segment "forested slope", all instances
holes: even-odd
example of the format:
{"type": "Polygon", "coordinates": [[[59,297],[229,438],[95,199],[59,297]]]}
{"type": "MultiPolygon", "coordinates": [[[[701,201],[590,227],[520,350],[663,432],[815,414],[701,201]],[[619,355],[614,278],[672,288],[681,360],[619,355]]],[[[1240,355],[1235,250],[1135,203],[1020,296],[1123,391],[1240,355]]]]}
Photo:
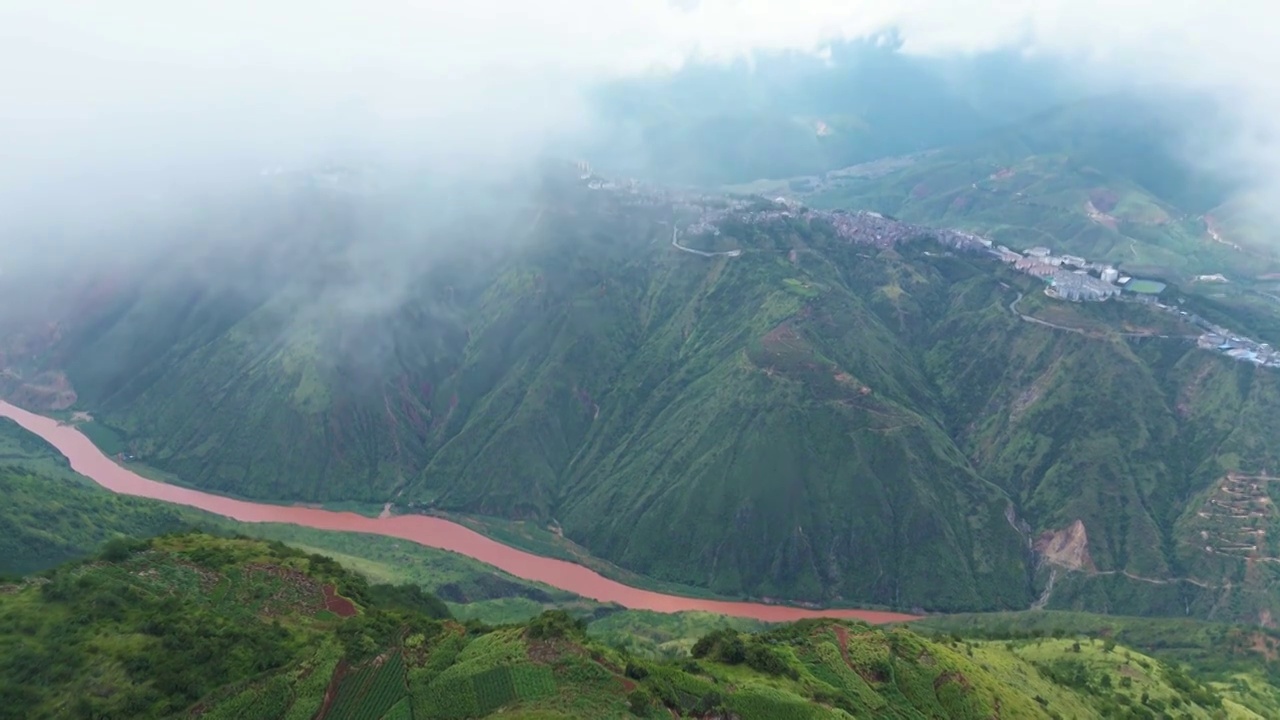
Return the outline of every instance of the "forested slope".
{"type": "Polygon", "coordinates": [[[1116,330],[1168,325],[1151,310],[1132,305],[1047,306],[1037,284],[976,253],[952,251],[916,235],[854,242],[830,222],[757,201],[719,223],[719,235],[692,235],[683,242],[740,255],[703,257],[672,247],[672,233],[725,201],[595,189],[557,175],[534,198],[519,236],[433,257],[371,310],[356,316],[317,313],[334,289],[316,280],[345,247],[340,238],[312,234],[311,202],[339,215],[355,210],[304,197],[295,224],[277,220],[310,255],[271,250],[304,263],[255,297],[197,278],[139,278],[69,323],[45,356],[65,369],[83,407],[139,459],[200,487],[252,497],[295,500],[354,500],[521,518],[552,525],[594,553],[639,573],[732,594],[940,610],[1022,608],[1041,596],[1053,568],[1065,571],[1046,602],[1129,612],[1185,612],[1255,618],[1274,603],[1265,580],[1249,601],[1220,602],[1240,591],[1230,559],[1200,557],[1183,511],[1229,472],[1260,473],[1274,466],[1269,406],[1277,389],[1274,374],[1203,353],[1182,339],[1120,337],[1116,330]],[[1009,307],[1023,294],[1022,312],[1050,312],[1065,331],[1023,322],[1009,307]],[[141,333],[153,344],[147,354],[106,353],[141,333]]]}

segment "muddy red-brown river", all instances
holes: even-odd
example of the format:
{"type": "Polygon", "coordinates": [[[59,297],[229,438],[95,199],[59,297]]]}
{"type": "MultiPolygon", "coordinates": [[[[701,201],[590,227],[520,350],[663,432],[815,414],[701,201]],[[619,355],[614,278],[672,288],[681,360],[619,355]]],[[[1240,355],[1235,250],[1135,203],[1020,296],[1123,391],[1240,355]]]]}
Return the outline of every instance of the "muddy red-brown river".
{"type": "Polygon", "coordinates": [[[562,560],[539,556],[500,543],[454,522],[430,516],[408,515],[374,518],[353,513],[255,503],[220,496],[147,479],[114,462],[77,429],[0,401],[0,416],[11,418],[23,427],[46,440],[68,458],[73,469],[113,492],[192,507],[243,522],[290,524],[324,530],[374,534],[404,539],[429,547],[456,552],[495,567],[517,577],[539,582],[601,602],[613,602],[627,608],[662,612],[703,611],[775,622],[817,617],[853,618],[876,624],[915,619],[915,615],[865,610],[815,610],[758,603],[697,599],[639,589],[611,580],[584,566],[562,560]]]}

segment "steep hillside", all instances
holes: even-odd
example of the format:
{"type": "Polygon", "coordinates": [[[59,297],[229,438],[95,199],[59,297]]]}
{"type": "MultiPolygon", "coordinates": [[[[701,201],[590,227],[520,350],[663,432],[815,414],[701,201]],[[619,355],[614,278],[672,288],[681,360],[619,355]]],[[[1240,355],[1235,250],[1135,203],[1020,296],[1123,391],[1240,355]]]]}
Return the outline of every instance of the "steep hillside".
{"type": "Polygon", "coordinates": [[[0,576],[16,576],[52,567],[68,560],[87,556],[109,539],[127,536],[147,536],[191,526],[201,521],[199,514],[176,509],[163,504],[111,495],[72,471],[64,458],[37,437],[27,433],[10,420],[0,418],[0,494],[4,505],[0,512],[0,576]]]}
{"type": "Polygon", "coordinates": [[[1030,600],[1019,539],[1003,517],[1008,499],[977,475],[942,430],[929,384],[893,334],[830,270],[824,246],[836,242],[831,226],[740,224],[731,241],[754,248],[742,257],[716,260],[680,252],[670,244],[672,222],[684,222],[671,202],[569,186],[548,188],[533,234],[488,271],[423,276],[400,303],[366,321],[307,334],[277,305],[301,302],[302,290],[290,284],[256,307],[227,309],[224,294],[195,283],[200,301],[186,304],[145,299],[183,281],[140,282],[138,292],[118,295],[119,311],[77,320],[49,355],[63,358],[82,407],[94,409],[99,435],[114,434],[129,454],[194,485],[233,494],[295,500],[357,500],[557,521],[567,536],[631,570],[724,593],[940,609],[1022,607],[1030,600]],[[106,352],[139,332],[160,345],[147,357],[106,352]],[[807,243],[815,246],[793,264],[786,253],[807,243]]]}
{"type": "Polygon", "coordinates": [[[391,503],[401,510],[440,510],[529,520],[632,572],[730,595],[940,610],[1017,609],[1039,604],[1131,613],[1182,613],[1265,622],[1280,605],[1268,581],[1273,556],[1261,545],[1248,557],[1227,558],[1191,541],[1202,529],[1184,511],[1227,474],[1264,475],[1273,467],[1275,373],[1197,350],[1169,316],[1136,304],[1073,305],[1045,299],[1038,285],[956,239],[873,216],[817,214],[755,199],[683,196],[555,175],[542,190],[521,240],[434,259],[391,299],[355,323],[289,309],[322,307],[325,288],[307,290],[328,256],[313,257],[256,306],[207,283],[141,277],[86,317],[73,317],[45,352],[50,373],[63,366],[101,444],[202,488],[265,499],[391,503]],[[140,334],[156,344],[148,356],[107,353],[140,334]],[[179,285],[199,300],[173,303],[179,285]],[[1041,313],[1046,324],[1028,323],[1016,313],[1041,313]]]}
{"type": "Polygon", "coordinates": [[[473,559],[455,553],[396,541],[390,538],[269,523],[243,523],[159,501],[114,494],[70,469],[65,457],[41,439],[6,419],[0,422],[0,493],[6,501],[0,505],[0,577],[15,577],[95,555],[108,542],[196,528],[221,535],[238,535],[283,542],[305,551],[334,558],[376,583],[417,585],[445,600],[460,617],[489,620],[526,619],[552,606],[590,613],[604,606],[547,586],[524,581],[473,559]]]}
{"type": "Polygon", "coordinates": [[[517,718],[734,717],[744,720],[819,718],[1153,717],[1169,709],[1186,717],[1261,717],[1277,707],[1266,703],[1272,688],[1255,676],[1249,686],[1208,687],[1180,669],[1120,646],[1068,638],[1030,643],[928,639],[905,629],[879,630],[855,623],[808,621],[751,635],[727,628],[702,636],[682,659],[664,661],[633,656],[590,639],[580,622],[561,612],[543,614],[527,623],[494,628],[451,621],[440,601],[410,586],[371,585],[324,558],[261,542],[185,534],[110,546],[100,557],[2,588],[0,600],[0,718],[132,717],[273,718],[517,718]]]}

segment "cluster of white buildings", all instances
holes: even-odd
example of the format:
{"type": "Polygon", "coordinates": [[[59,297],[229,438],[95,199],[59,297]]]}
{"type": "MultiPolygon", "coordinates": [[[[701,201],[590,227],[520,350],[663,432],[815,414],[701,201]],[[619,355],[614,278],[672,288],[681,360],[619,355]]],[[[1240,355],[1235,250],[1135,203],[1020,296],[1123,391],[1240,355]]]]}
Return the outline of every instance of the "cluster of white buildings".
{"type": "Polygon", "coordinates": [[[1004,262],[1027,274],[1045,279],[1049,284],[1047,293],[1054,297],[1072,301],[1100,301],[1119,295],[1128,277],[1122,277],[1117,269],[1109,265],[1091,262],[1084,258],[1072,255],[1054,256],[1049,248],[1033,247],[1022,253],[1015,252],[1002,245],[989,251],[1004,262]],[[1098,272],[1098,277],[1091,275],[1090,271],[1098,272]]]}

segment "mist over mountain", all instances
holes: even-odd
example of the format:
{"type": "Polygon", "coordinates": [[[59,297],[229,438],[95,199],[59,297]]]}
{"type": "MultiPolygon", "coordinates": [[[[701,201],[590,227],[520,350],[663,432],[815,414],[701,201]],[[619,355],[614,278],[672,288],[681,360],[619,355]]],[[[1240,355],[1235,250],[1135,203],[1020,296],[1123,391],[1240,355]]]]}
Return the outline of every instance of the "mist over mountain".
{"type": "Polygon", "coordinates": [[[941,59],[904,55],[900,39],[832,44],[820,55],[795,52],[763,53],[730,63],[692,63],[675,74],[663,73],[606,83],[592,93],[604,138],[583,150],[604,171],[678,183],[733,183],[822,172],[882,157],[904,154],[965,141],[1076,98],[1083,92],[1057,63],[1002,53],[941,59]]]}
{"type": "Polygon", "coordinates": [[[1280,244],[1280,49],[1276,10],[1261,3],[936,0],[598,0],[181,4],[125,0],[100,7],[56,1],[0,8],[0,359],[0,435],[0,575],[0,624],[0,717],[527,718],[1272,717],[1280,678],[1280,244]],[[834,613],[875,622],[914,622],[921,633],[815,620],[766,628],[763,621],[834,613]]]}
{"type": "MultiPolygon", "coordinates": [[[[1241,159],[1270,85],[1260,84],[1251,102],[1230,103],[1207,71],[1180,83],[1169,65],[1133,59],[1152,39],[1108,25],[1093,37],[1048,11],[996,16],[985,33],[966,35],[906,6],[860,19],[820,2],[830,26],[780,22],[778,11],[752,2],[731,27],[726,4],[628,5],[610,14],[562,2],[540,14],[518,9],[484,28],[478,8],[356,18],[346,5],[298,30],[277,10],[219,40],[211,33],[235,18],[155,12],[150,30],[60,7],[12,13],[6,54],[35,68],[5,84],[21,101],[5,120],[14,161],[3,170],[4,391],[42,411],[87,411],[127,453],[202,488],[277,501],[355,501],[537,521],[630,570],[719,592],[957,610],[1024,607],[1044,588],[1010,513],[1036,532],[1058,532],[1077,520],[1106,542],[1094,570],[1180,576],[1178,505],[1229,471],[1265,472],[1273,459],[1257,442],[1266,425],[1241,428],[1249,453],[1224,453],[1202,437],[1230,437],[1224,417],[1205,429],[1168,399],[1195,386],[1176,350],[1105,355],[1041,336],[1009,310],[1015,291],[987,260],[938,267],[921,243],[940,227],[983,232],[1019,251],[1041,243],[1167,281],[1233,331],[1273,338],[1268,225],[1248,209],[1268,195],[1266,149],[1241,159]],[[1044,485],[1101,426],[1082,390],[1086,375],[1112,377],[1142,441],[1114,449],[1074,487],[1044,485]],[[895,225],[891,241],[843,235],[848,216],[785,215],[766,199],[725,196],[765,190],[840,211],[877,210],[919,225],[895,225]],[[965,367],[1038,367],[1073,420],[1019,428],[989,424],[1050,390],[1010,370],[996,379],[965,367]],[[1139,479],[1126,493],[1143,511],[1120,520],[1085,498],[1112,475],[1139,479]],[[597,19],[595,36],[571,42],[553,18],[597,19]],[[1192,436],[1197,452],[1172,464],[1160,454],[1192,436]],[[1210,292],[1192,278],[1226,272],[1233,286],[1210,292]],[[1030,461],[1017,450],[1044,437],[1053,445],[1030,461]],[[624,30],[655,29],[651,42],[621,41],[624,30]],[[989,339],[981,348],[959,343],[956,329],[989,339]],[[675,545],[694,548],[678,564],[668,560],[675,545]],[[488,40],[475,49],[450,34],[488,40]]],[[[1269,396],[1267,375],[1235,398],[1260,407],[1269,396]]]]}
{"type": "Polygon", "coordinates": [[[1021,9],[931,2],[847,3],[810,0],[788,8],[766,1],[676,3],[642,0],[604,8],[581,0],[557,0],[529,9],[491,0],[462,7],[415,9],[335,1],[316,13],[286,1],[268,9],[237,3],[214,12],[132,0],[108,14],[57,2],[3,11],[4,64],[24,71],[5,74],[4,167],[0,179],[6,259],[69,234],[116,248],[146,233],[144,220],[235,189],[263,167],[308,168],[379,163],[462,182],[513,174],[549,148],[571,157],[584,150],[600,167],[677,182],[729,182],[807,173],[959,141],[1059,103],[1116,91],[1150,102],[1195,95],[1211,101],[1212,112],[1168,115],[1199,122],[1201,142],[1177,143],[1180,159],[1247,185],[1249,213],[1266,208],[1278,174],[1273,145],[1276,87],[1256,70],[1273,50],[1259,9],[1240,4],[1224,10],[1190,2],[1168,12],[1138,0],[1116,4],[1039,3],[1021,9]]]}

